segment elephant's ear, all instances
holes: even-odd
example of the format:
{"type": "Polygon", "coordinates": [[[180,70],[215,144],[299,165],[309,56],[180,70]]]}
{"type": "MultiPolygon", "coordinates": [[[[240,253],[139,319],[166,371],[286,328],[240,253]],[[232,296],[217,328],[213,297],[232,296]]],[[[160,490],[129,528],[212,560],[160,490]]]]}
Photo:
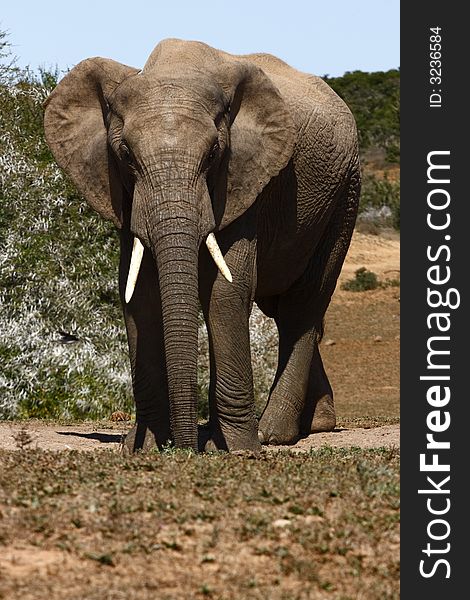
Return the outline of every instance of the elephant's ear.
{"type": "Polygon", "coordinates": [[[228,225],[250,207],[268,182],[286,166],[292,156],[295,140],[295,126],[289,108],[276,87],[261,68],[246,60],[236,60],[226,69],[227,76],[231,76],[235,84],[232,89],[230,107],[231,137],[227,179],[225,183],[225,198],[221,198],[221,185],[217,186],[214,210],[219,229],[228,225]],[[217,215],[220,210],[223,214],[217,215]]]}
{"type": "Polygon", "coordinates": [[[123,188],[120,180],[118,166],[107,144],[106,118],[108,107],[107,100],[119,84],[128,77],[136,73],[137,69],[126,66],[109,59],[99,58],[91,58],[81,62],[66,75],[46,100],[44,123],[46,140],[58,164],[66,171],[92,208],[120,228],[122,221],[122,204],[123,188]]]}

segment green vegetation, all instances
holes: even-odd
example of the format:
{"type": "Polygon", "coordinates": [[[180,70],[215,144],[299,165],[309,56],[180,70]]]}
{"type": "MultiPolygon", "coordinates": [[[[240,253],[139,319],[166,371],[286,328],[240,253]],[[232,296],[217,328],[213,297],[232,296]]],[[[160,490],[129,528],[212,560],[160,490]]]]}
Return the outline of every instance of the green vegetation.
{"type": "Polygon", "coordinates": [[[355,271],[355,277],[346,281],[341,284],[341,289],[348,291],[359,292],[380,288],[395,287],[399,287],[400,283],[399,279],[387,279],[384,281],[379,281],[376,274],[368,270],[364,266],[355,271]]]}
{"type": "Polygon", "coordinates": [[[42,72],[37,75],[16,69],[9,61],[8,44],[4,39],[1,51],[4,67],[0,71],[0,289],[0,328],[2,335],[0,346],[0,418],[25,417],[100,417],[120,408],[130,409],[132,405],[128,372],[126,342],[116,284],[118,257],[117,235],[112,226],[100,219],[83,201],[55,163],[44,139],[43,128],[43,102],[56,84],[58,74],[42,72]],[[78,342],[71,344],[64,344],[60,331],[78,333],[78,342]]]}
{"type": "Polygon", "coordinates": [[[341,77],[331,78],[327,76],[323,78],[349,106],[355,117],[358,128],[360,139],[361,155],[365,154],[367,150],[376,148],[385,150],[386,162],[391,163],[398,163],[400,154],[399,145],[400,128],[399,115],[400,74],[398,69],[389,71],[368,73],[360,71],[348,72],[341,77]]]}
{"type": "Polygon", "coordinates": [[[151,596],[161,598],[264,598],[302,600],[307,588],[313,597],[387,599],[399,597],[399,453],[395,450],[334,449],[327,447],[304,454],[265,452],[259,461],[221,453],[195,455],[180,450],[125,458],[114,452],[51,452],[29,449],[8,452],[0,450],[0,553],[3,557],[0,596],[7,598],[31,597],[64,598],[102,598],[119,598],[125,589],[136,600],[151,596]],[[21,589],[15,579],[14,564],[21,565],[21,589]],[[34,563],[44,561],[48,568],[34,570],[34,563]],[[15,561],[6,559],[13,553],[15,561]]]}
{"type": "Polygon", "coordinates": [[[365,267],[361,267],[355,271],[355,277],[345,282],[341,285],[341,288],[347,291],[352,291],[356,292],[376,289],[379,285],[378,279],[375,273],[368,271],[365,267]]]}

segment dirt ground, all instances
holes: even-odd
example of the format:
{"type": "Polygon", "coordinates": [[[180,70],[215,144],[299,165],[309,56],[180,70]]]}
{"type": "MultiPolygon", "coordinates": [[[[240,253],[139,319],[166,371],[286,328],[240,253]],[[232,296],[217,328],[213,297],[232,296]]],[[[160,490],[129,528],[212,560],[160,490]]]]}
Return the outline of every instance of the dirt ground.
{"type": "Polygon", "coordinates": [[[388,424],[397,423],[399,419],[399,387],[400,307],[400,285],[390,285],[392,281],[397,284],[400,278],[400,244],[398,235],[393,232],[383,236],[367,235],[355,232],[335,293],[325,318],[325,333],[321,346],[321,353],[326,370],[333,388],[339,425],[364,424],[364,418],[376,420],[375,424],[388,424]],[[382,286],[372,290],[361,292],[346,291],[341,289],[341,283],[354,278],[355,271],[362,267],[376,274],[382,286]]]}
{"type": "MultiPolygon", "coordinates": [[[[392,230],[385,231],[380,235],[373,235],[362,233],[355,230],[347,256],[340,275],[339,282],[343,281],[352,277],[357,269],[364,266],[369,270],[375,273],[381,280],[399,278],[400,270],[400,241],[398,232],[392,230]]],[[[335,294],[338,295],[338,289],[335,294]]]]}
{"type": "MultiPolygon", "coordinates": [[[[333,387],[338,418],[338,427],[334,432],[309,436],[289,448],[293,451],[305,451],[325,445],[336,447],[354,446],[368,448],[383,446],[399,446],[399,287],[389,286],[363,292],[349,292],[341,289],[341,283],[354,277],[355,270],[364,267],[375,273],[381,282],[399,279],[399,265],[400,244],[398,235],[393,232],[378,236],[355,232],[350,249],[326,318],[325,335],[321,345],[322,357],[333,387]]],[[[128,423],[90,423],[67,425],[30,421],[26,423],[0,423],[0,448],[11,449],[21,446],[17,436],[26,430],[25,446],[54,450],[115,448],[119,450],[122,439],[129,427],[128,423]]]]}
{"type": "MultiPolygon", "coordinates": [[[[24,424],[16,423],[0,423],[0,447],[6,450],[13,450],[25,447],[56,451],[71,450],[94,451],[102,449],[112,449],[118,452],[128,427],[100,427],[92,423],[68,425],[56,425],[32,421],[24,424]]],[[[349,428],[337,427],[334,432],[315,434],[301,440],[288,449],[294,452],[307,452],[311,449],[329,446],[337,448],[354,447],[366,448],[399,447],[399,424],[388,425],[368,428],[356,427],[349,428]]],[[[282,446],[271,446],[266,449],[270,451],[285,450],[282,446]]]]}
{"type": "Polygon", "coordinates": [[[181,451],[123,457],[114,451],[80,452],[57,452],[29,449],[14,451],[0,450],[0,599],[8,600],[196,600],[204,598],[222,600],[391,600],[399,597],[399,452],[394,449],[324,449],[314,453],[266,453],[261,460],[221,453],[190,455],[181,451]]]}

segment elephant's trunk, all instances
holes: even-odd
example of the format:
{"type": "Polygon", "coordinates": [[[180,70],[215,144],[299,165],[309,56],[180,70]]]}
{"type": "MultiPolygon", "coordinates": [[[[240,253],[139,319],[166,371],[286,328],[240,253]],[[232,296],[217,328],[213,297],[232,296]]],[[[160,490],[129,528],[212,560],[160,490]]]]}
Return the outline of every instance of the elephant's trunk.
{"type": "MultiPolygon", "coordinates": [[[[147,167],[140,186],[134,190],[131,228],[151,249],[157,266],[162,308],[164,344],[169,397],[171,434],[176,447],[188,447],[197,450],[197,390],[198,316],[199,303],[198,288],[198,257],[200,243],[207,238],[211,253],[224,275],[231,280],[231,275],[213,235],[208,235],[214,225],[211,202],[206,188],[197,177],[197,164],[189,160],[176,163],[164,156],[158,162],[158,167],[147,167]]],[[[130,301],[136,280],[144,248],[136,237],[134,245],[125,296],[126,302],[130,301]]]]}
{"type": "MultiPolygon", "coordinates": [[[[157,265],[161,295],[165,354],[167,371],[171,430],[175,446],[179,448],[187,447],[197,450],[197,373],[198,331],[198,262],[199,238],[197,216],[195,208],[192,215],[181,217],[182,209],[181,200],[159,202],[157,217],[150,220],[148,227],[152,249],[157,265]]],[[[195,207],[196,203],[190,202],[195,207]]]]}

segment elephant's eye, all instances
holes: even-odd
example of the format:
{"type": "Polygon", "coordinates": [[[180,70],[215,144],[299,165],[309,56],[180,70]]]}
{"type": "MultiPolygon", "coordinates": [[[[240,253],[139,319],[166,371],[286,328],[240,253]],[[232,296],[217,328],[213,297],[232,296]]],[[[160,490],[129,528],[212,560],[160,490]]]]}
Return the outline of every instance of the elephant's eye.
{"type": "Polygon", "coordinates": [[[131,153],[129,148],[125,142],[121,142],[120,147],[119,145],[121,155],[124,160],[129,161],[131,160],[131,153]]]}
{"type": "Polygon", "coordinates": [[[212,147],[212,148],[208,157],[209,164],[212,164],[217,157],[219,153],[219,144],[217,140],[212,147]]]}

